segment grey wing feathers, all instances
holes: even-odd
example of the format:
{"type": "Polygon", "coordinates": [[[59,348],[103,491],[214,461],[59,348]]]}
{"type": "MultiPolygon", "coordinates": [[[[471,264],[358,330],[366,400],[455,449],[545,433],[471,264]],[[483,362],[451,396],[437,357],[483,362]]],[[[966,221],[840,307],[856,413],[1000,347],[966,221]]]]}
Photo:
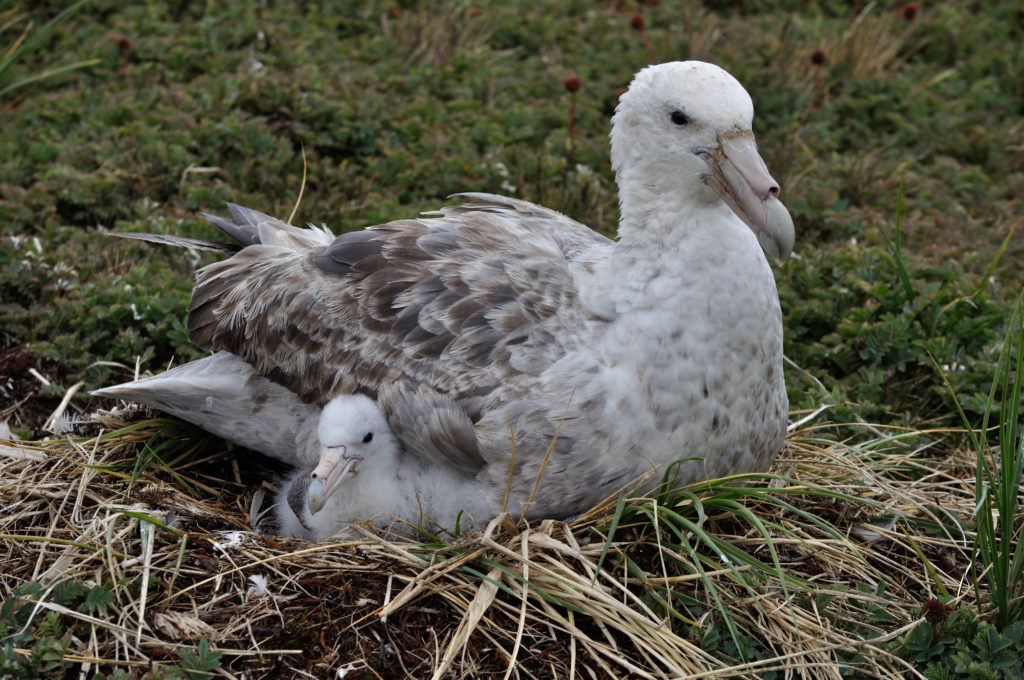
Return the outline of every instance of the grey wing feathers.
{"type": "Polygon", "coordinates": [[[226,253],[235,253],[245,247],[258,244],[289,245],[296,247],[308,247],[329,244],[333,236],[328,230],[312,227],[308,229],[296,228],[278,219],[257,211],[234,204],[227,203],[233,219],[225,218],[205,213],[203,217],[231,238],[236,243],[222,243],[176,236],[148,233],[113,233],[118,237],[174,246],[226,253]]]}
{"type": "Polygon", "coordinates": [[[319,408],[301,402],[292,392],[257,374],[249,364],[225,351],[188,363],[152,377],[93,391],[96,396],[136,401],[178,417],[235,443],[293,465],[312,466],[317,460],[316,426],[319,416],[319,408]]]}
{"type": "Polygon", "coordinates": [[[266,245],[277,245],[295,248],[321,246],[329,244],[333,238],[333,234],[325,228],[298,228],[258,211],[234,204],[228,203],[228,207],[232,215],[232,220],[204,213],[203,217],[237,242],[242,247],[261,244],[266,245]]]}
{"type": "MultiPolygon", "coordinates": [[[[362,391],[374,397],[382,385],[398,381],[425,385],[456,400],[482,407],[502,389],[514,389],[515,377],[542,369],[531,353],[543,345],[544,365],[564,351],[546,323],[556,315],[578,313],[575,285],[567,263],[577,250],[609,240],[553,211],[521,201],[474,193],[470,204],[442,208],[441,217],[398,221],[327,239],[323,232],[292,227],[258,212],[231,206],[233,225],[225,218],[215,218],[216,225],[241,242],[254,243],[230,258],[200,270],[189,310],[189,338],[202,347],[227,350],[254,364],[257,371],[297,392],[302,399],[321,404],[338,394],[362,391]]],[[[466,411],[474,422],[480,414],[471,408],[466,411]]]]}
{"type": "Polygon", "coordinates": [[[480,453],[473,424],[462,405],[424,385],[412,387],[404,383],[395,383],[381,387],[377,404],[388,414],[393,433],[410,449],[435,462],[449,465],[467,474],[472,474],[484,467],[484,460],[480,453]]]}
{"type": "Polygon", "coordinates": [[[542,230],[551,238],[555,240],[566,254],[571,254],[576,248],[594,245],[605,245],[611,243],[609,239],[590,228],[556,211],[525,201],[493,194],[474,192],[462,192],[452,196],[471,198],[473,202],[444,208],[441,213],[454,215],[464,211],[489,211],[506,214],[515,213],[523,223],[542,230]]]}

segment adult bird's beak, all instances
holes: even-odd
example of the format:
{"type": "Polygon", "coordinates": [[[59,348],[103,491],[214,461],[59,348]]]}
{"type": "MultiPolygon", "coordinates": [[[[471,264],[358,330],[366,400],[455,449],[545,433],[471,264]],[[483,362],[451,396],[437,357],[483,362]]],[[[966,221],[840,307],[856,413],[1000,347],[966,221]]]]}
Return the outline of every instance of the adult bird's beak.
{"type": "Polygon", "coordinates": [[[330,447],[321,447],[320,462],[310,475],[311,481],[307,493],[307,504],[311,514],[315,514],[322,509],[328,498],[338,490],[345,479],[349,476],[357,462],[362,460],[361,456],[348,456],[346,446],[330,447]]]}
{"type": "Polygon", "coordinates": [[[752,130],[718,133],[718,149],[702,149],[697,152],[708,162],[712,170],[709,183],[733,212],[751,228],[767,254],[784,259],[792,252],[795,236],[793,221],[786,208],[778,199],[779,185],[771,176],[757,149],[752,130]]]}

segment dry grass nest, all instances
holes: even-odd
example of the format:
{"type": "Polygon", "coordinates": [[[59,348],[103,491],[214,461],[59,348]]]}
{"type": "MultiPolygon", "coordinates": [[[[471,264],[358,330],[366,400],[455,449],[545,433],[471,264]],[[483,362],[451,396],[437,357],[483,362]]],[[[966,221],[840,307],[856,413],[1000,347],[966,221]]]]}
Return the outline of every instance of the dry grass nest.
{"type": "Polygon", "coordinates": [[[548,521],[530,524],[501,516],[481,534],[400,539],[364,530],[364,541],[312,543],[261,535],[251,529],[251,498],[276,479],[266,463],[178,422],[101,411],[90,417],[84,435],[32,442],[0,440],[0,599],[32,602],[33,612],[62,614],[71,638],[62,663],[86,676],[121,668],[133,677],[155,676],[203,639],[221,658],[213,676],[233,678],[348,677],[655,678],[761,677],[773,670],[785,677],[840,678],[840,669],[854,666],[859,678],[916,675],[890,650],[916,624],[921,605],[938,592],[967,593],[971,538],[962,528],[974,507],[971,461],[902,445],[906,434],[864,428],[865,442],[853,445],[824,441],[810,425],[792,432],[772,474],[604,504],[571,523],[548,521]],[[69,579],[110,590],[109,603],[99,610],[67,607],[52,600],[54,585],[69,579]],[[14,593],[27,581],[42,584],[35,596],[14,593]]]}

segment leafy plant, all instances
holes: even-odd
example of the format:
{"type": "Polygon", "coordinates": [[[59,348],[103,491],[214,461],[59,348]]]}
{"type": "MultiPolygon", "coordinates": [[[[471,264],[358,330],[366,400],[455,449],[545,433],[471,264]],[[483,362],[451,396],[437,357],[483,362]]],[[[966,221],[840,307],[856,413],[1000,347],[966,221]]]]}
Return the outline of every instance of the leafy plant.
{"type": "Polygon", "coordinates": [[[198,647],[194,650],[186,648],[180,650],[178,654],[181,662],[177,665],[164,666],[152,675],[152,680],[208,680],[220,666],[221,654],[210,650],[208,640],[200,640],[198,647]]]}
{"type": "Polygon", "coordinates": [[[109,674],[98,673],[93,680],[132,680],[132,676],[128,672],[119,668],[114,670],[109,674]]]}
{"type": "Polygon", "coordinates": [[[21,678],[62,677],[65,666],[64,656],[70,644],[72,632],[66,628],[65,617],[53,611],[48,611],[39,607],[38,601],[45,597],[62,606],[93,614],[102,614],[113,601],[112,592],[101,586],[90,586],[74,579],[48,584],[27,581],[16,588],[12,597],[0,603],[0,677],[21,678]],[[16,647],[29,649],[27,655],[16,651],[16,647]]]}
{"type": "Polygon", "coordinates": [[[930,680],[952,680],[956,678],[974,678],[988,680],[1015,680],[1024,674],[1024,622],[1019,622],[1000,631],[997,627],[982,620],[966,608],[960,608],[939,619],[925,620],[889,649],[913,664],[930,680]]]}
{"type": "MultiPolygon", "coordinates": [[[[912,266],[895,243],[889,252],[852,245],[825,256],[811,254],[787,265],[789,276],[778,285],[784,307],[791,310],[786,327],[787,356],[829,391],[826,396],[798,372],[789,383],[792,407],[813,409],[823,397],[837,404],[837,421],[896,422],[905,425],[952,426],[955,412],[947,382],[959,393],[969,392],[973,386],[990,383],[995,367],[989,351],[998,338],[1005,314],[982,285],[953,266],[912,266]]],[[[972,398],[961,401],[962,409],[979,418],[988,407],[983,400],[972,398]]]]}
{"type": "MultiPolygon", "coordinates": [[[[64,607],[95,616],[103,615],[114,601],[113,593],[106,586],[92,586],[77,580],[70,579],[51,583],[26,582],[17,587],[12,597],[0,603],[0,677],[30,679],[48,677],[63,677],[66,669],[65,655],[71,643],[71,634],[80,635],[84,632],[74,629],[84,624],[68,624],[68,617],[40,607],[39,601],[46,599],[64,607]],[[21,653],[18,649],[27,649],[27,653],[21,653]]],[[[179,664],[162,667],[149,678],[171,680],[208,680],[220,666],[221,653],[210,650],[208,641],[202,639],[196,649],[183,648],[179,653],[179,664]]],[[[107,680],[124,680],[130,676],[122,669],[116,669],[109,675],[96,675],[107,680]]]]}

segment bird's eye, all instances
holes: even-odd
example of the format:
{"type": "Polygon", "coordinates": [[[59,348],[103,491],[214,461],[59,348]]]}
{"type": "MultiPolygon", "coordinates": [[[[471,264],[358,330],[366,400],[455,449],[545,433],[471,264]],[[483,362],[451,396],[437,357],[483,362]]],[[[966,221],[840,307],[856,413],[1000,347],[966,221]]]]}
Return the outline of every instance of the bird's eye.
{"type": "Polygon", "coordinates": [[[363,443],[369,443],[372,441],[373,437],[373,433],[369,431],[363,438],[363,443]]]}
{"type": "Polygon", "coordinates": [[[688,124],[689,120],[687,116],[680,111],[676,110],[671,112],[670,116],[672,123],[679,126],[683,126],[688,124]]]}

